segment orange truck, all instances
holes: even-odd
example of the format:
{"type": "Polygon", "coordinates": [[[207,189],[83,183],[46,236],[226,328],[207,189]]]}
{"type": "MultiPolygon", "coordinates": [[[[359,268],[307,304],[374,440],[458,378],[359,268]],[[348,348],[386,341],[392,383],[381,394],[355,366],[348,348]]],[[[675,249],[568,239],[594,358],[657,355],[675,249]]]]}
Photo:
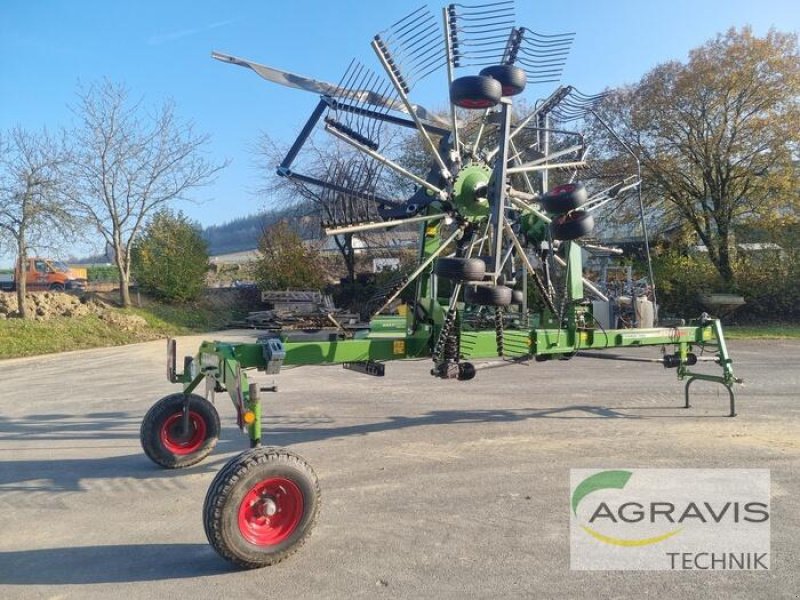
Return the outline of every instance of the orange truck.
{"type": "MultiPolygon", "coordinates": [[[[61,261],[36,257],[26,259],[25,265],[27,277],[26,281],[27,289],[34,291],[41,290],[64,291],[84,291],[88,282],[85,276],[81,278],[82,273],[77,272],[61,261]]],[[[0,274],[0,290],[13,292],[16,288],[16,282],[19,277],[20,269],[20,264],[18,263],[14,273],[0,274]]]]}

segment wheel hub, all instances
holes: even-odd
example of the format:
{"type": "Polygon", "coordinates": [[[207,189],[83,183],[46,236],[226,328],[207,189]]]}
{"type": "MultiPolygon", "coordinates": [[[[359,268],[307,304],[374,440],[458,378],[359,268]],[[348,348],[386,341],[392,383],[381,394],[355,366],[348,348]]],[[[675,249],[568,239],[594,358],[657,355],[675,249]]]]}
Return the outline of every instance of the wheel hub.
{"type": "Polygon", "coordinates": [[[273,477],[256,483],[244,496],[238,510],[238,526],[243,537],[252,544],[263,546],[275,545],[285,541],[295,532],[303,516],[304,506],[303,493],[295,482],[285,477],[273,477]]]}
{"type": "Polygon", "coordinates": [[[489,216],[490,208],[486,193],[491,175],[491,171],[488,166],[472,164],[465,167],[459,172],[453,184],[453,203],[460,214],[468,218],[481,219],[489,216]]]}
{"type": "Polygon", "coordinates": [[[172,453],[179,455],[189,454],[196,451],[202,446],[206,436],[207,429],[204,418],[196,412],[190,410],[189,417],[189,426],[188,431],[184,431],[183,415],[180,411],[167,418],[161,428],[160,436],[163,446],[172,453]]]}
{"type": "Polygon", "coordinates": [[[261,501],[261,507],[264,517],[270,517],[274,515],[278,512],[278,506],[274,498],[270,496],[264,496],[261,501]]]}

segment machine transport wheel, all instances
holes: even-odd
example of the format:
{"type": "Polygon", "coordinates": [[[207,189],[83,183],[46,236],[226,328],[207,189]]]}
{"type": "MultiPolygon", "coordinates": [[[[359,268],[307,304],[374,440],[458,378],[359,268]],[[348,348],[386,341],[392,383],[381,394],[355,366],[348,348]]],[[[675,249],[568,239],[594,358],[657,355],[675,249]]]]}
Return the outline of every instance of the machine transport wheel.
{"type": "Polygon", "coordinates": [[[317,521],[320,504],[320,489],[316,475],[303,458],[287,449],[263,446],[246,451],[229,461],[215,477],[206,496],[203,510],[204,528],[210,544],[223,558],[243,568],[258,568],[275,564],[293,554],[305,543],[317,521]]]}
{"type": "Polygon", "coordinates": [[[522,290],[512,290],[512,304],[520,305],[524,302],[525,298],[524,294],[523,294],[522,290]]]}
{"type": "Polygon", "coordinates": [[[219,416],[214,406],[202,396],[190,393],[188,408],[189,414],[188,431],[184,432],[184,408],[187,395],[182,393],[176,393],[163,397],[149,409],[142,422],[140,433],[140,440],[146,455],[157,464],[163,467],[173,469],[189,467],[203,460],[214,448],[219,438],[220,432],[219,416]]]}
{"type": "Polygon", "coordinates": [[[65,287],[64,284],[60,283],[54,283],[50,285],[49,290],[57,292],[61,292],[65,291],[65,287]]]}
{"type": "Polygon", "coordinates": [[[541,197],[540,202],[543,209],[548,213],[556,215],[563,214],[581,207],[585,203],[588,198],[588,194],[584,185],[580,183],[569,183],[553,188],[541,197]]]}
{"type": "Polygon", "coordinates": [[[564,241],[575,240],[588,234],[593,230],[594,222],[593,218],[591,214],[581,210],[577,210],[565,214],[554,217],[550,225],[552,235],[554,239],[564,241]]]}
{"type": "Polygon", "coordinates": [[[508,97],[520,94],[525,88],[527,81],[527,77],[525,71],[518,67],[511,65],[497,65],[486,67],[479,72],[481,76],[489,77],[498,81],[501,85],[502,91],[502,95],[508,97]]]}
{"type": "Polygon", "coordinates": [[[499,103],[503,93],[501,83],[492,77],[480,76],[466,76],[455,79],[450,86],[450,98],[452,103],[462,108],[469,109],[484,109],[492,107],[499,103]]]}
{"type": "Polygon", "coordinates": [[[512,289],[506,286],[499,285],[490,287],[484,286],[466,286],[464,292],[464,300],[466,304],[494,306],[509,306],[512,301],[512,289]]]}
{"type": "Polygon", "coordinates": [[[436,262],[435,267],[435,271],[438,276],[458,281],[479,281],[483,279],[486,271],[486,265],[484,261],[478,258],[439,258],[436,262]]]}

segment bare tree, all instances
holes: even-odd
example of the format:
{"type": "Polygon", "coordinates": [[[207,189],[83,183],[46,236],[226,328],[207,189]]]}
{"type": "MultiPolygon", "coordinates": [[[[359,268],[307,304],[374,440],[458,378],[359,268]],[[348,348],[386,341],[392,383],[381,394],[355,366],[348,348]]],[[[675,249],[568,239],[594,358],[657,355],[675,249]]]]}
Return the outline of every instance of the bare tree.
{"type": "Polygon", "coordinates": [[[97,230],[113,250],[115,263],[119,270],[120,299],[123,306],[130,306],[129,287],[132,243],[140,232],[148,215],[176,200],[188,199],[191,190],[208,184],[227,163],[212,164],[202,153],[210,138],[205,134],[198,134],[191,122],[182,121],[176,116],[173,102],[166,102],[154,112],[147,112],[140,101],[131,101],[128,89],[123,85],[104,80],[78,91],[79,103],[73,110],[79,121],[72,135],[75,147],[72,169],[74,185],[72,201],[79,211],[97,230]]]}
{"type": "Polygon", "coordinates": [[[27,318],[25,299],[27,288],[26,265],[30,250],[53,247],[74,230],[75,218],[65,207],[65,183],[64,170],[68,157],[63,145],[54,139],[44,129],[41,133],[33,134],[16,127],[0,137],[0,244],[4,241],[15,250],[19,267],[16,284],[19,315],[23,318],[27,318]]]}
{"type": "MultiPolygon", "coordinates": [[[[255,152],[266,159],[265,187],[260,191],[273,198],[279,197],[288,205],[297,205],[316,214],[322,223],[328,225],[347,225],[379,219],[376,199],[381,193],[380,183],[381,165],[338,142],[326,139],[327,146],[315,139],[308,140],[305,147],[307,155],[300,169],[306,175],[323,184],[310,183],[308,177],[277,177],[272,165],[278,164],[284,154],[266,133],[259,141],[255,152]],[[355,196],[350,190],[363,191],[364,197],[355,196]]],[[[335,245],[341,256],[350,281],[355,281],[356,255],[353,232],[333,236],[335,245]]],[[[368,234],[360,234],[361,239],[368,238],[368,234]]]]}

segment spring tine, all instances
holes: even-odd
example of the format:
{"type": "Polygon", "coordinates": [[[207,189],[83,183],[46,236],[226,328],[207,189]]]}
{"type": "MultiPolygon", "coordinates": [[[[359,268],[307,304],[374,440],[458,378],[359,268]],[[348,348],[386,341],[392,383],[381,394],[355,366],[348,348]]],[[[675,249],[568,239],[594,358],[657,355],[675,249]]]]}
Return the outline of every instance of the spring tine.
{"type": "Polygon", "coordinates": [[[438,32],[437,24],[428,20],[429,15],[425,15],[425,21],[422,21],[418,29],[411,29],[399,35],[395,36],[397,40],[389,38],[387,41],[394,43],[396,41],[398,47],[403,47],[410,48],[414,46],[431,34],[438,32]]]}
{"type": "Polygon", "coordinates": [[[471,38],[462,44],[467,47],[478,48],[489,46],[491,46],[496,49],[497,43],[500,40],[507,40],[508,36],[507,34],[508,28],[496,30],[499,32],[494,35],[476,36],[471,38]]]}
{"type": "Polygon", "coordinates": [[[411,27],[421,19],[424,19],[428,10],[426,6],[422,6],[393,24],[385,31],[401,32],[411,27]]]}
{"type": "MultiPolygon", "coordinates": [[[[418,131],[445,180],[451,177],[450,171],[440,155],[437,147],[423,126],[408,96],[415,83],[444,65],[446,61],[446,53],[443,39],[434,33],[434,29],[439,30],[431,12],[426,9],[419,9],[400,21],[387,31],[374,36],[372,46],[391,81],[397,95],[415,122],[418,131]],[[400,63],[401,57],[410,67],[405,70],[400,63]]],[[[387,164],[394,170],[402,173],[391,160],[387,164]]]]}
{"type": "Polygon", "coordinates": [[[531,44],[521,48],[521,52],[526,55],[533,58],[545,58],[553,56],[566,56],[569,52],[571,45],[569,44],[557,43],[552,44],[532,46],[531,44]]]}
{"type": "Polygon", "coordinates": [[[504,0],[504,1],[481,4],[452,4],[448,6],[448,23],[454,45],[455,66],[482,66],[486,64],[501,64],[508,59],[510,38],[514,37],[514,0],[504,0]]]}
{"type": "Polygon", "coordinates": [[[541,36],[536,32],[528,29],[525,29],[527,34],[524,38],[527,47],[532,51],[540,49],[544,50],[555,47],[569,47],[574,40],[574,33],[569,33],[550,35],[545,37],[541,36]]]}
{"type": "MultiPolygon", "coordinates": [[[[359,63],[357,69],[353,74],[354,83],[350,89],[370,89],[365,85],[368,74],[367,69],[359,63]]],[[[353,113],[346,113],[347,125],[355,129],[354,124],[355,126],[356,117],[353,113]]],[[[355,98],[355,105],[358,106],[363,105],[362,98],[355,98]]]]}
{"type": "Polygon", "coordinates": [[[560,67],[564,66],[565,62],[565,58],[561,57],[553,57],[551,58],[547,58],[540,60],[533,60],[525,58],[519,58],[520,63],[533,67],[560,67]]]}
{"type": "MultiPolygon", "coordinates": [[[[372,90],[374,85],[378,83],[376,75],[372,72],[366,69],[361,73],[361,78],[358,84],[358,89],[367,89],[372,90]]],[[[367,103],[367,99],[365,95],[356,100],[355,104],[356,108],[365,108],[367,103]]],[[[358,120],[363,121],[364,119],[361,113],[356,112],[351,114],[353,120],[358,120]]]]}
{"type": "Polygon", "coordinates": [[[331,95],[335,97],[339,97],[345,89],[349,89],[350,85],[348,79],[351,75],[351,72],[357,62],[356,59],[352,59],[339,82],[337,83],[334,91],[331,95]]]}
{"type": "Polygon", "coordinates": [[[519,28],[518,33],[518,41],[514,58],[525,70],[528,77],[528,81],[535,84],[557,82],[561,76],[575,35],[574,33],[542,34],[527,28],[519,28]]]}
{"type": "Polygon", "coordinates": [[[417,82],[444,65],[446,58],[440,33],[440,27],[430,10],[423,6],[374,37],[379,44],[381,53],[393,72],[395,77],[401,85],[403,92],[408,94],[417,82]]]}
{"type": "Polygon", "coordinates": [[[472,14],[471,11],[478,11],[473,14],[503,14],[508,15],[509,13],[513,16],[515,0],[502,0],[498,2],[471,5],[458,3],[450,5],[456,7],[463,9],[463,14],[472,14]]]}

